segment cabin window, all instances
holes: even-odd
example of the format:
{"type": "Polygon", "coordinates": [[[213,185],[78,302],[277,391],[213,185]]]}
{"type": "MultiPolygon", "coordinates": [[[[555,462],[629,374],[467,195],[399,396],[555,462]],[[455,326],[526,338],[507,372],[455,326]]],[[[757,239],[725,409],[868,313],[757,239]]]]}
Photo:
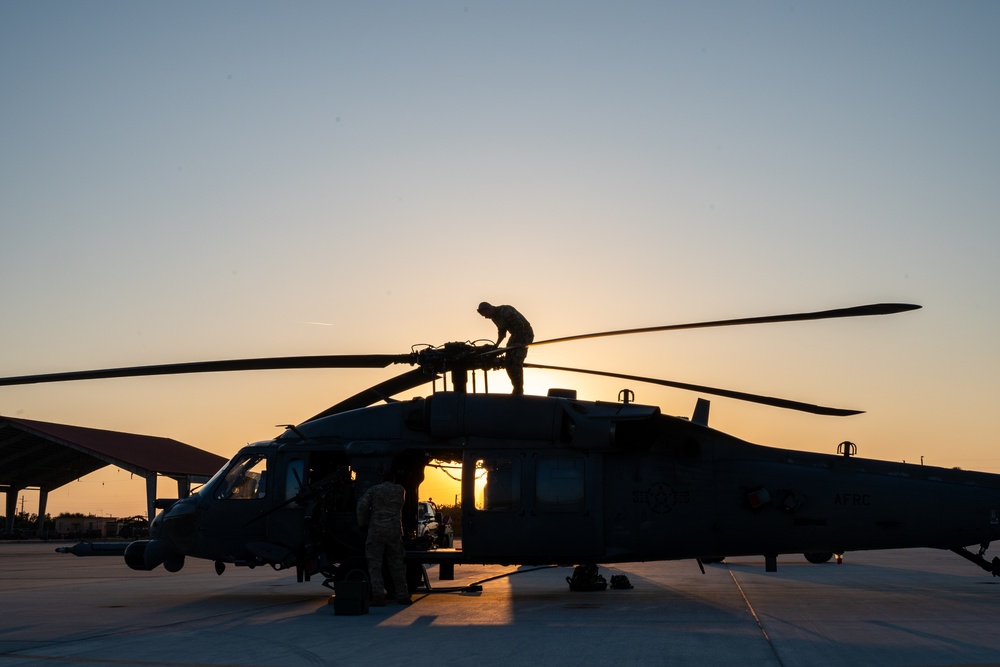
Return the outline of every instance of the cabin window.
{"type": "Polygon", "coordinates": [[[215,496],[219,499],[247,499],[262,498],[266,496],[267,460],[264,454],[248,453],[240,459],[236,459],[221,482],[215,496]]]}
{"type": "Polygon", "coordinates": [[[290,501],[296,497],[301,491],[305,473],[305,465],[303,460],[299,459],[294,459],[289,461],[286,474],[285,491],[285,499],[290,501]]]}
{"type": "Polygon", "coordinates": [[[554,456],[545,456],[537,459],[536,478],[536,498],[539,509],[545,511],[582,511],[585,506],[585,460],[578,457],[554,456]]]}
{"type": "Polygon", "coordinates": [[[521,496],[520,481],[520,466],[518,460],[507,458],[477,459],[476,467],[475,506],[477,510],[492,511],[508,511],[520,509],[521,496]]]}

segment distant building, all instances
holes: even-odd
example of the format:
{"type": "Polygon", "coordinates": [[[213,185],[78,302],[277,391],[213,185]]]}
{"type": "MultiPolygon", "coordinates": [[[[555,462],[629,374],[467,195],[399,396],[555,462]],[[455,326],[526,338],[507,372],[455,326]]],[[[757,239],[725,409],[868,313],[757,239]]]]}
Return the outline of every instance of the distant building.
{"type": "Polygon", "coordinates": [[[72,515],[61,515],[53,520],[55,536],[60,538],[83,539],[117,538],[130,540],[148,536],[148,522],[142,516],[123,518],[72,515]]]}
{"type": "Polygon", "coordinates": [[[96,538],[113,537],[119,534],[122,524],[120,519],[107,517],[85,516],[61,516],[54,519],[54,528],[56,535],[75,538],[96,538]]]}
{"type": "Polygon", "coordinates": [[[50,492],[105,466],[112,465],[145,478],[147,517],[151,521],[155,511],[154,505],[157,476],[167,477],[177,481],[177,498],[189,495],[192,483],[204,483],[226,462],[224,458],[171,439],[8,417],[0,415],[0,458],[4,463],[0,468],[0,493],[6,493],[7,534],[12,530],[18,494],[23,489],[39,488],[39,530],[44,519],[46,502],[50,492]]]}

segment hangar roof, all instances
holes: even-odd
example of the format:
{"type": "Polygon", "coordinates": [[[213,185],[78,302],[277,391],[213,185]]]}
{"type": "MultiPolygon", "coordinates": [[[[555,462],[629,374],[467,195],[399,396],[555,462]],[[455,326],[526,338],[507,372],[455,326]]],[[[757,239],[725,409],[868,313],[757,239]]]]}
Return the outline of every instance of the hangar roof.
{"type": "Polygon", "coordinates": [[[18,489],[37,487],[50,491],[111,464],[144,477],[150,471],[175,478],[212,476],[227,459],[172,439],[0,416],[0,485],[18,489]]]}

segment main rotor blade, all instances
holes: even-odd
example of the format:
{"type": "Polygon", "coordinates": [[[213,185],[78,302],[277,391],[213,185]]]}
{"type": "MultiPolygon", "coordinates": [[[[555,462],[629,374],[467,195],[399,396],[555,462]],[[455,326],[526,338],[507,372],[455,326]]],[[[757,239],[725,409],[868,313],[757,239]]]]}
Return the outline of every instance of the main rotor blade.
{"type": "Polygon", "coordinates": [[[439,376],[426,372],[421,368],[416,368],[378,384],[348,398],[315,415],[304,422],[310,422],[330,415],[366,407],[400,393],[420,386],[437,378],[439,376]]]}
{"type": "Polygon", "coordinates": [[[781,315],[722,320],[629,329],[575,335],[532,342],[529,346],[536,346],[546,344],[611,336],[664,331],[756,324],[814,320],[864,316],[893,314],[922,308],[918,305],[897,303],[882,303],[822,311],[781,315]]]}
{"type": "Polygon", "coordinates": [[[335,368],[383,368],[395,363],[416,363],[416,358],[412,355],[365,354],[361,355],[321,355],[193,362],[44,374],[4,378],[0,378],[0,386],[112,378],[198,373],[261,370],[335,368]]]}
{"type": "Polygon", "coordinates": [[[624,379],[654,384],[696,392],[715,395],[782,408],[800,411],[818,415],[835,416],[849,416],[863,413],[864,411],[826,407],[790,400],[704,386],[659,379],[601,371],[525,363],[523,367],[582,373],[624,379]]]}

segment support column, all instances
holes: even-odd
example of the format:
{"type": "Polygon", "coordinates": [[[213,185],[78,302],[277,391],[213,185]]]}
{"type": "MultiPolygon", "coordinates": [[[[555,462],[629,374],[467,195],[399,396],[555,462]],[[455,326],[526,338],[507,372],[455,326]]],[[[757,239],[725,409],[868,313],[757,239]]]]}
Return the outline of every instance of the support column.
{"type": "Polygon", "coordinates": [[[155,510],[154,503],[156,498],[157,478],[157,473],[154,471],[147,471],[145,475],[146,485],[147,515],[148,521],[151,523],[155,515],[155,510]]]}
{"type": "Polygon", "coordinates": [[[47,503],[48,489],[39,488],[39,495],[38,524],[37,526],[38,537],[44,537],[45,522],[45,518],[47,503]]]}
{"type": "Polygon", "coordinates": [[[6,490],[6,528],[5,532],[10,535],[13,531],[14,522],[17,512],[17,498],[22,488],[18,488],[11,486],[6,490]]]}

